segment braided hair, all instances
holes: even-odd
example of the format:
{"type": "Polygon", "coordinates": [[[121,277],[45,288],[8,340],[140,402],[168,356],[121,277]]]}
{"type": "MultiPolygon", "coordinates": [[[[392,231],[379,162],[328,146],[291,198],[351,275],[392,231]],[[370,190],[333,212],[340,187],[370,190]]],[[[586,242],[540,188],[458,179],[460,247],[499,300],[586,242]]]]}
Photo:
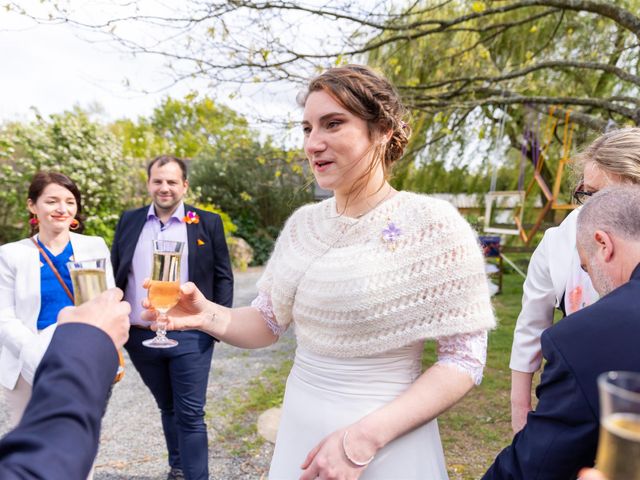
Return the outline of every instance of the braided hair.
{"type": "Polygon", "coordinates": [[[386,177],[389,176],[393,164],[401,158],[408,143],[411,129],[405,121],[408,112],[401,101],[398,93],[390,82],[367,66],[359,65],[346,65],[341,67],[331,68],[311,80],[305,92],[297,100],[303,107],[310,93],[318,91],[324,91],[332,96],[337,102],[351,113],[367,122],[370,138],[374,140],[390,133],[390,137],[386,142],[376,143],[371,170],[381,163],[386,177]]]}

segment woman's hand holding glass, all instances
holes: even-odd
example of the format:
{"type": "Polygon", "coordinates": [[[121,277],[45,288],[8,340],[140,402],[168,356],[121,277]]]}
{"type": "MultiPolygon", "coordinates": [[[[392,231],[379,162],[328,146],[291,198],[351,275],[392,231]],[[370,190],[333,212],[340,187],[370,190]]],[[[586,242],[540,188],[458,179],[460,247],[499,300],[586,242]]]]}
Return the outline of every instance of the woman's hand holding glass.
{"type": "MultiPolygon", "coordinates": [[[[273,344],[278,338],[268,326],[258,309],[252,307],[228,308],[208,300],[191,281],[180,286],[180,292],[177,304],[166,312],[165,325],[166,330],[191,330],[196,329],[213,336],[219,340],[234,346],[242,348],[260,348],[273,344]]],[[[161,313],[153,308],[148,298],[143,301],[144,311],[141,318],[146,321],[155,322],[150,326],[154,330],[158,329],[157,321],[161,313]]],[[[151,286],[151,282],[148,278],[142,286],[147,289],[151,286]]]]}
{"type": "MultiPolygon", "coordinates": [[[[188,282],[180,287],[180,296],[177,304],[167,311],[165,320],[166,322],[165,326],[166,330],[181,330],[196,329],[211,333],[213,332],[213,322],[215,318],[215,314],[212,308],[213,304],[207,300],[194,283],[188,282]]],[[[142,313],[142,319],[147,321],[156,322],[160,313],[153,308],[148,298],[143,300],[143,306],[146,310],[142,313]]],[[[146,290],[151,286],[151,279],[146,279],[143,286],[146,290]]],[[[157,330],[158,326],[154,323],[151,327],[153,330],[157,330]]]]}

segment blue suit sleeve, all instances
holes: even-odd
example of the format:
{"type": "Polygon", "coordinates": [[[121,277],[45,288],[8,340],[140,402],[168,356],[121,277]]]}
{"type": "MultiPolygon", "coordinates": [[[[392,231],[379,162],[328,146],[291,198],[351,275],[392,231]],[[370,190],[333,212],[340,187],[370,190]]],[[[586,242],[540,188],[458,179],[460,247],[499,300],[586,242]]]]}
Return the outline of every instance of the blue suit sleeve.
{"type": "Polygon", "coordinates": [[[70,323],[58,327],[36,373],[31,399],[18,426],[0,441],[0,476],[3,480],[24,479],[79,479],[86,478],[97,452],[102,417],[118,364],[116,349],[110,337],[100,329],[86,324],[70,323]]]}
{"type": "Polygon", "coordinates": [[[536,393],[539,400],[536,410],[528,414],[526,427],[514,437],[512,444],[499,454],[482,479],[507,479],[546,480],[575,478],[580,468],[593,465],[598,433],[598,420],[572,370],[553,341],[553,337],[547,331],[542,334],[543,353],[547,361],[536,393]]]}
{"type": "Polygon", "coordinates": [[[116,284],[119,288],[124,289],[123,281],[121,280],[122,276],[120,269],[121,268],[120,261],[121,257],[120,244],[122,234],[121,230],[123,225],[123,219],[125,215],[123,212],[117,224],[114,235],[111,250],[111,262],[114,274],[116,284]]]}
{"type": "Polygon", "coordinates": [[[221,218],[216,214],[211,235],[213,239],[214,256],[215,260],[214,267],[214,289],[212,301],[227,307],[231,307],[233,302],[233,283],[234,283],[231,263],[221,218]]]}

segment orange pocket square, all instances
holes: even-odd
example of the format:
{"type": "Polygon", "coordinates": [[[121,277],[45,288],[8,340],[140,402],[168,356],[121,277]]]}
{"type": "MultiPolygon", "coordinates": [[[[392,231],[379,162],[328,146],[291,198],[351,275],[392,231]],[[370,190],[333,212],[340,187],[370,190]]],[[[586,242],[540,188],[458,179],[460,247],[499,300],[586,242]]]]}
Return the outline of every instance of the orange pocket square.
{"type": "Polygon", "coordinates": [[[199,239],[197,241],[197,245],[200,246],[204,245],[205,243],[205,242],[199,239]]]}

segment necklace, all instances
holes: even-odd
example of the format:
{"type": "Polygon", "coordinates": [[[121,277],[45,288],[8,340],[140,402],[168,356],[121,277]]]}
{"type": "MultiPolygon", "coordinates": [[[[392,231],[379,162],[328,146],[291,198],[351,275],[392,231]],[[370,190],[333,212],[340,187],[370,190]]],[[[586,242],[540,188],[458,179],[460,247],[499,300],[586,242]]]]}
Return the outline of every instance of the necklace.
{"type": "MultiPolygon", "coordinates": [[[[377,208],[381,204],[390,197],[391,197],[393,193],[398,193],[389,185],[387,193],[379,200],[375,204],[371,206],[367,203],[367,209],[361,213],[351,217],[357,220],[361,219],[361,218],[377,208]]],[[[336,218],[345,216],[344,211],[330,218],[336,218]]]]}
{"type": "MultiPolygon", "coordinates": [[[[394,193],[398,193],[389,184],[389,191],[377,202],[369,209],[353,218],[355,221],[346,225],[333,240],[329,241],[325,249],[319,254],[315,258],[311,259],[300,276],[301,279],[311,267],[325,256],[330,250],[336,246],[339,242],[354,226],[359,224],[362,217],[376,208],[394,193]]],[[[300,282],[299,279],[293,294],[291,304],[295,302],[300,282]]],[[[334,216],[327,217],[333,219],[343,217],[343,214],[339,214],[334,216]]]]}

